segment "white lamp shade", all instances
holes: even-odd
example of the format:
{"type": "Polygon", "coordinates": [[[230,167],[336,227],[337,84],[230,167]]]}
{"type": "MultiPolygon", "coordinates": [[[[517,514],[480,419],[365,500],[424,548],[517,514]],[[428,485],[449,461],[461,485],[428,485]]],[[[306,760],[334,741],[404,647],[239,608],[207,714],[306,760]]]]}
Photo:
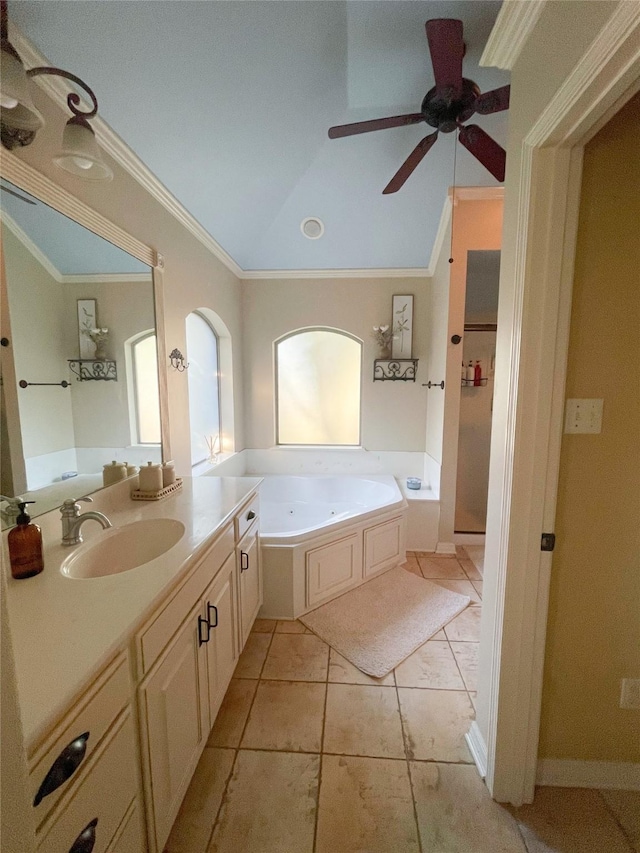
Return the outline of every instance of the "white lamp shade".
{"type": "Polygon", "coordinates": [[[29,90],[29,82],[24,68],[20,60],[4,48],[1,52],[0,65],[0,103],[2,107],[2,122],[12,129],[20,130],[35,131],[44,125],[44,119],[33,104],[29,90]]]}
{"type": "Polygon", "coordinates": [[[111,180],[113,176],[111,169],[105,164],[93,132],[88,126],[76,122],[72,119],[67,124],[63,133],[62,150],[53,160],[56,165],[68,172],[86,180],[100,181],[111,180]]]}

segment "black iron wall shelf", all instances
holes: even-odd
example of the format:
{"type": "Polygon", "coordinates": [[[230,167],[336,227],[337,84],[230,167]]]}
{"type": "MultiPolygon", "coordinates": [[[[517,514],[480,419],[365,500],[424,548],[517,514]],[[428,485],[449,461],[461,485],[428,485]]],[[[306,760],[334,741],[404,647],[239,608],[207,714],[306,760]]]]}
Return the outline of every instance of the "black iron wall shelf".
{"type": "Polygon", "coordinates": [[[76,376],[78,381],[89,381],[94,380],[113,381],[117,381],[117,368],[116,361],[110,360],[84,359],[68,360],[70,369],[76,376]]]}
{"type": "Polygon", "coordinates": [[[416,381],[418,359],[374,359],[374,366],[373,381],[416,381]]]}

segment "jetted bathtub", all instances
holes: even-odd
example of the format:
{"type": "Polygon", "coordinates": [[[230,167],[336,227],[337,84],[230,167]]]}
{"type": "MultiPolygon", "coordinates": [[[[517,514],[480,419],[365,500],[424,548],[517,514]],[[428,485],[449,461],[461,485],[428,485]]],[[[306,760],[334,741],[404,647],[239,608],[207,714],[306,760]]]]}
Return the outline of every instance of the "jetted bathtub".
{"type": "Polygon", "coordinates": [[[405,560],[405,534],[407,503],[392,476],[343,476],[321,475],[296,476],[274,475],[265,477],[260,487],[260,536],[264,591],[264,603],[260,614],[262,618],[293,619],[405,560]]]}

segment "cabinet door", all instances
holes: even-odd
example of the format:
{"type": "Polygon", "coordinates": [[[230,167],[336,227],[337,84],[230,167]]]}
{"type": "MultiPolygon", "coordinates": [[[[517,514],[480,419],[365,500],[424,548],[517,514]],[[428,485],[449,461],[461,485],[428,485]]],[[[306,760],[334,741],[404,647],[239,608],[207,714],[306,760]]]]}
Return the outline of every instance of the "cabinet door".
{"type": "Polygon", "coordinates": [[[358,584],[362,577],[362,536],[359,532],[324,546],[308,551],[306,557],[306,605],[310,608],[330,599],[358,584]]]}
{"type": "Polygon", "coordinates": [[[199,620],[202,616],[201,603],[188,616],[179,632],[139,688],[147,795],[147,805],[150,826],[155,828],[155,850],[162,850],[209,733],[206,644],[199,644],[199,620]]]}
{"type": "Polygon", "coordinates": [[[247,534],[240,544],[237,549],[238,571],[240,582],[241,642],[244,645],[262,603],[262,581],[257,532],[253,531],[247,534]]]}
{"type": "Polygon", "coordinates": [[[404,520],[400,517],[365,530],[365,550],[364,575],[367,579],[373,575],[399,563],[403,560],[404,546],[404,520]]]}
{"type": "Polygon", "coordinates": [[[205,617],[209,620],[210,627],[208,631],[209,637],[206,647],[208,674],[209,712],[212,726],[238,660],[237,607],[237,587],[234,554],[228,558],[214,581],[205,593],[204,598],[205,617]]]}

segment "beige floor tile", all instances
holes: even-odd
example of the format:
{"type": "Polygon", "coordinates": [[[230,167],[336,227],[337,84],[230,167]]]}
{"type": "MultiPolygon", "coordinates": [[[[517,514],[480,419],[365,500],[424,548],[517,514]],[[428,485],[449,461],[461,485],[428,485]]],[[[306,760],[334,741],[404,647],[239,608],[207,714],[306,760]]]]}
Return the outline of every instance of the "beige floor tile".
{"type": "Polygon", "coordinates": [[[323,760],[318,819],[316,853],[418,853],[419,847],[409,779],[406,762],[385,759],[325,755],[323,760]]]}
{"type": "Polygon", "coordinates": [[[493,801],[475,767],[456,764],[442,764],[410,762],[410,769],[419,827],[423,851],[437,853],[527,853],[516,822],[506,809],[493,801]]]}
{"type": "Polygon", "coordinates": [[[423,645],[397,667],[395,671],[397,685],[404,687],[464,690],[465,687],[448,642],[444,642],[431,640],[423,645]]]}
{"type": "Polygon", "coordinates": [[[542,787],[537,788],[533,804],[509,809],[519,823],[529,853],[546,853],[558,851],[562,853],[630,853],[630,845],[616,821],[610,813],[599,791],[586,789],[542,787]]]}
{"type": "Polygon", "coordinates": [[[423,576],[428,579],[466,579],[466,574],[455,557],[433,556],[428,557],[419,557],[419,563],[423,576]]]}
{"type": "Polygon", "coordinates": [[[252,627],[252,632],[261,633],[273,633],[276,625],[276,620],[264,619],[256,619],[252,627]]]}
{"type": "Polygon", "coordinates": [[[251,633],[248,638],[235,670],[234,677],[239,678],[247,678],[256,679],[260,677],[261,670],[266,657],[272,638],[270,634],[258,633],[251,633]]]}
{"type": "Polygon", "coordinates": [[[482,576],[477,567],[470,559],[459,559],[459,562],[465,573],[467,577],[471,580],[482,580],[482,576]]]}
{"type": "Polygon", "coordinates": [[[274,634],[272,642],[262,675],[264,679],[277,680],[306,681],[325,681],[327,677],[329,646],[314,635],[300,634],[274,634]]]}
{"type": "Polygon", "coordinates": [[[447,638],[443,628],[435,634],[429,640],[447,641],[447,638]]]}
{"type": "Polygon", "coordinates": [[[328,682],[339,683],[362,684],[385,686],[394,686],[395,684],[393,671],[383,678],[374,678],[362,672],[349,661],[337,652],[335,649],[331,648],[330,652],[329,673],[328,682]]]}
{"type": "Polygon", "coordinates": [[[402,730],[395,688],[344,684],[328,684],[323,752],[330,753],[397,758],[404,758],[405,754],[403,745],[402,730]]]}
{"type": "MultiPolygon", "coordinates": [[[[475,691],[469,691],[468,694],[473,706],[475,712],[477,708],[476,704],[476,700],[477,694],[475,691]]],[[[474,716],[475,718],[475,713],[474,716]]]]}
{"type": "Polygon", "coordinates": [[[227,780],[230,774],[235,756],[235,750],[205,748],[180,809],[169,838],[164,849],[165,853],[206,853],[210,836],[223,796],[227,780]]]}
{"type": "Polygon", "coordinates": [[[434,582],[444,587],[460,594],[468,596],[471,600],[471,604],[481,604],[481,597],[471,581],[460,579],[433,579],[434,582]]]}
{"type": "Polygon", "coordinates": [[[305,633],[305,626],[297,620],[278,620],[275,630],[277,633],[300,634],[305,633]]]}
{"type": "Polygon", "coordinates": [[[473,708],[466,692],[398,688],[408,758],[420,760],[471,763],[472,759],[464,738],[473,718],[473,708]]]}
{"type": "Polygon", "coordinates": [[[480,634],[481,607],[477,606],[469,606],[461,613],[445,626],[444,631],[449,641],[479,642],[480,634]]]}
{"type": "Polygon", "coordinates": [[[320,752],[321,747],[326,685],[321,683],[277,681],[266,681],[262,680],[259,685],[241,745],[243,749],[266,749],[288,751],[320,752]]]}
{"type": "Polygon", "coordinates": [[[616,817],[631,843],[635,853],[640,853],[640,791],[612,790],[601,790],[600,792],[610,809],[616,817]]]}
{"type": "Polygon", "coordinates": [[[481,574],[484,572],[484,555],[485,545],[467,545],[465,548],[467,556],[477,567],[481,574]]]}
{"type": "Polygon", "coordinates": [[[239,745],[245,723],[251,706],[258,682],[252,679],[239,679],[235,678],[231,680],[208,740],[208,746],[225,747],[235,747],[239,745]]]}
{"type": "Polygon", "coordinates": [[[421,578],[424,577],[421,571],[419,563],[417,559],[413,558],[414,559],[408,559],[401,567],[410,572],[416,575],[421,578]]]}
{"type": "Polygon", "coordinates": [[[472,583],[481,600],[482,600],[483,592],[483,581],[473,581],[472,583]]]}
{"type": "Polygon", "coordinates": [[[467,690],[477,690],[478,643],[468,642],[456,642],[450,641],[450,645],[466,686],[467,690]]]}
{"type": "Polygon", "coordinates": [[[316,755],[240,750],[214,832],[209,853],[312,853],[320,760],[316,755]]]}

